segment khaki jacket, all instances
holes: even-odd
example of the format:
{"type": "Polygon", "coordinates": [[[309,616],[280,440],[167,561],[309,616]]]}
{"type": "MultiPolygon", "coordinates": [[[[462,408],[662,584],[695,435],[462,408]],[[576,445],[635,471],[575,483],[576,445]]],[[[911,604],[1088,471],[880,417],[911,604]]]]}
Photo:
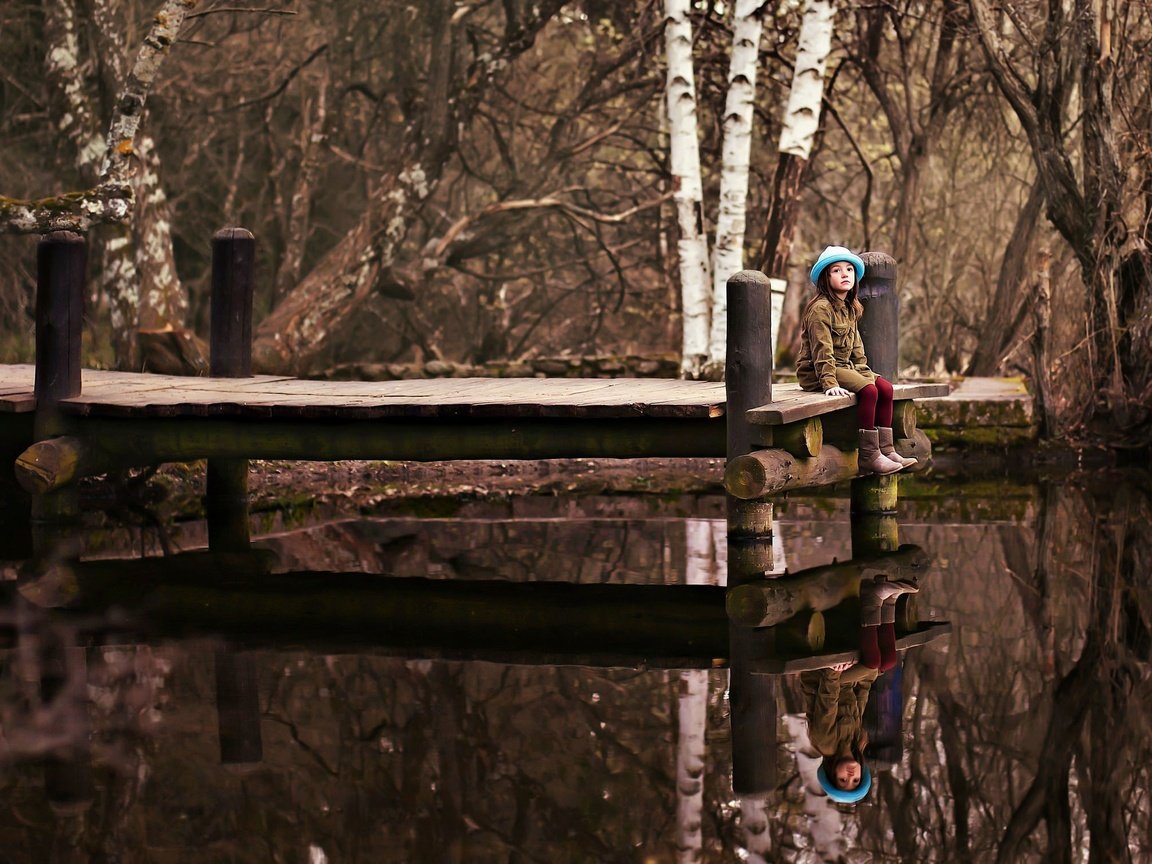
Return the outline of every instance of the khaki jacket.
{"type": "Polygon", "coordinates": [[[812,745],[822,756],[831,757],[850,755],[854,749],[861,753],[868,742],[863,727],[863,715],[873,684],[880,671],[857,665],[842,673],[827,669],[801,673],[801,685],[807,698],[809,739],[812,745]]]}
{"type": "MultiPolygon", "coordinates": [[[[835,386],[847,386],[839,381],[836,374],[837,368],[858,373],[870,384],[876,377],[869,368],[855,317],[845,303],[831,301],[822,296],[811,303],[802,318],[801,345],[797,361],[797,379],[803,389],[813,391],[825,391],[835,386]]],[[[855,392],[859,387],[846,387],[855,392]]]]}

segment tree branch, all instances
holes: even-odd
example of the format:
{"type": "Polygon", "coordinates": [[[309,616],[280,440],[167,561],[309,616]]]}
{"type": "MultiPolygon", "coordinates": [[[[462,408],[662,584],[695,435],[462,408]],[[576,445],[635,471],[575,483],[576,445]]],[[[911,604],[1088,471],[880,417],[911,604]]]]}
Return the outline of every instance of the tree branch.
{"type": "Polygon", "coordinates": [[[161,66],[185,19],[199,0],[165,0],[155,17],[116,103],[106,141],[106,150],[95,188],[33,200],[23,200],[0,197],[0,233],[45,233],[57,230],[70,230],[84,233],[97,224],[124,222],[133,212],[134,198],[131,181],[135,150],[135,138],[147,98],[161,66]]]}

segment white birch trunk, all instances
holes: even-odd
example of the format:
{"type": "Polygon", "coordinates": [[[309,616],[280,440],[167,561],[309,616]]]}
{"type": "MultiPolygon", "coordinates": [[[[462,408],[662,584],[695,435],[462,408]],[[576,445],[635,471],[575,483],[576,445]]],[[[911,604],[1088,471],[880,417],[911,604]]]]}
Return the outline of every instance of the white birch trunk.
{"type": "MultiPolygon", "coordinates": [[[[680,672],[678,707],[678,734],[676,759],[677,817],[676,842],[678,864],[693,864],[702,860],[702,826],[706,723],[708,708],[708,672],[703,670],[684,670],[680,672]]],[[[685,547],[686,551],[685,583],[697,585],[718,584],[722,582],[720,564],[723,523],[716,520],[689,519],[686,523],[685,547]]]]}
{"type": "Polygon", "coordinates": [[[785,716],[785,725],[792,738],[796,756],[798,773],[804,789],[804,811],[808,818],[807,824],[818,861],[843,861],[849,849],[849,839],[846,835],[855,831],[849,831],[838,808],[826,795],[820,785],[816,773],[822,759],[810,744],[806,717],[790,714],[785,716]]]}
{"type": "Polygon", "coordinates": [[[820,117],[826,65],[831,48],[834,12],[831,0],[807,0],[802,21],[792,83],[783,121],[779,152],[794,155],[805,160],[809,158],[820,117]]]}
{"type": "Polygon", "coordinates": [[[85,74],[81,66],[75,7],[71,0],[60,0],[45,7],[45,35],[49,45],[45,58],[46,77],[57,91],[62,109],[57,120],[57,128],[61,135],[73,144],[75,164],[84,183],[94,183],[105,145],[93,107],[93,97],[85,86],[85,74]]]}
{"type": "Polygon", "coordinates": [[[711,324],[708,353],[711,365],[723,364],[726,351],[727,323],[726,282],[729,277],[743,268],[745,231],[754,100],[762,25],[759,0],[737,0],[734,13],[733,38],[723,123],[722,168],[712,274],[711,324]]]}
{"type": "Polygon", "coordinates": [[[749,864],[766,864],[770,859],[773,845],[772,841],[771,822],[769,815],[769,795],[752,795],[739,798],[740,814],[740,828],[747,856],[744,860],[749,864]]]}
{"type": "Polygon", "coordinates": [[[687,377],[698,377],[708,351],[709,309],[709,262],[705,227],[697,129],[691,26],[689,18],[690,0],[665,0],[665,36],[667,63],[666,93],[670,134],[670,163],[680,232],[678,250],[683,317],[681,371],[687,377]]]}

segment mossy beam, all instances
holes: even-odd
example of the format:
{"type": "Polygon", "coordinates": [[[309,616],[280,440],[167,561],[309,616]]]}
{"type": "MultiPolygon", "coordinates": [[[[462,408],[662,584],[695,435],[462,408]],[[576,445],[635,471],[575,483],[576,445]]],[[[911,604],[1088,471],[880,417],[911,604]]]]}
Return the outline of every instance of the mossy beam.
{"type": "Polygon", "coordinates": [[[725,424],[715,420],[660,418],[615,420],[563,420],[540,418],[458,422],[435,420],[395,420],[329,421],[300,419],[243,421],[207,418],[151,418],[141,421],[96,417],[72,418],[72,434],[83,438],[102,459],[133,460],[138,464],[220,457],[325,461],[352,459],[386,459],[424,461],[471,459],[686,457],[723,457],[725,447],[725,424]]]}
{"type": "MultiPolygon", "coordinates": [[[[807,458],[796,457],[784,450],[776,448],[757,450],[729,461],[725,474],[725,486],[730,495],[743,500],[755,500],[792,490],[832,484],[859,477],[856,450],[842,450],[825,443],[818,456],[807,458]]],[[[920,462],[910,470],[923,470],[927,465],[931,452],[931,444],[923,433],[918,430],[912,439],[899,439],[895,442],[898,452],[918,458],[920,462]]]]}
{"type": "Polygon", "coordinates": [[[754,443],[762,447],[774,447],[782,449],[795,456],[804,458],[817,456],[824,442],[822,421],[820,416],[778,426],[766,426],[752,427],[755,438],[754,443]]]}
{"type": "Polygon", "coordinates": [[[782,577],[749,582],[729,589],[726,598],[726,613],[734,623],[749,627],[765,627],[778,625],[804,610],[826,611],[836,607],[849,597],[858,596],[861,579],[882,573],[898,578],[911,578],[925,575],[931,563],[929,556],[919,546],[906,545],[894,552],[865,556],[855,560],[810,568],[782,577]]]}

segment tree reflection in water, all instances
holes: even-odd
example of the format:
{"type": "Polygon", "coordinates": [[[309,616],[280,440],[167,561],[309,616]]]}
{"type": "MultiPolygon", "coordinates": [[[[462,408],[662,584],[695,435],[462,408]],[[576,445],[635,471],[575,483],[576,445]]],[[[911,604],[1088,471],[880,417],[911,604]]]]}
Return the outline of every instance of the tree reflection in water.
{"type": "MultiPolygon", "coordinates": [[[[9,578],[2,612],[13,646],[0,653],[0,835],[5,841],[4,860],[435,861],[675,861],[678,672],[431,660],[364,653],[320,653],[287,646],[232,645],[256,670],[262,761],[221,765],[215,683],[222,645],[208,640],[100,647],[100,626],[47,611],[21,597],[9,578]]],[[[926,581],[920,604],[955,625],[948,651],[929,647],[904,657],[904,754],[890,770],[877,770],[868,802],[839,812],[847,859],[922,861],[1142,861],[1152,854],[1148,767],[1152,763],[1147,666],[1152,605],[1152,494],[1148,477],[1131,475],[1097,489],[1051,483],[1032,489],[1017,519],[934,511],[914,496],[902,502],[900,540],[930,549],[941,568],[926,581]]],[[[488,576],[503,556],[539,576],[560,572],[569,558],[584,581],[631,580],[638,560],[683,573],[684,521],[634,521],[591,529],[548,522],[546,546],[522,523],[507,532],[484,522],[484,553],[464,555],[456,524],[449,556],[433,533],[380,537],[364,544],[362,558],[386,554],[419,572],[422,561],[466,571],[469,559],[482,558],[488,576]]],[[[732,789],[724,670],[709,671],[701,856],[707,861],[736,861],[747,855],[738,799],[732,789]]],[[[794,760],[780,759],[780,789],[764,801],[772,841],[758,845],[768,861],[817,861],[799,806],[794,760]]],[[[841,509],[802,520],[802,503],[790,501],[786,539],[793,569],[845,556],[847,525],[841,509]]]]}

